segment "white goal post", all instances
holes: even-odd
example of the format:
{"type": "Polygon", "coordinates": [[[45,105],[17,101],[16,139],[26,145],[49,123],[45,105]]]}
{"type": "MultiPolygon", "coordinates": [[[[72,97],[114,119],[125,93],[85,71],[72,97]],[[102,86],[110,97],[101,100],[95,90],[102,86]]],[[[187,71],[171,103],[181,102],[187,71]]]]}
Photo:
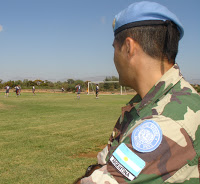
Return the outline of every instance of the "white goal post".
{"type": "MultiPolygon", "coordinates": [[[[90,94],[89,88],[90,90],[90,83],[92,88],[93,93],[94,95],[95,91],[93,87],[92,84],[96,84],[94,85],[98,84],[103,83],[119,83],[119,81],[88,81],[88,86],[87,93],[90,94]]],[[[124,87],[120,86],[120,94],[123,95],[123,88],[124,87]]],[[[125,95],[126,94],[126,90],[124,86],[125,95]]]]}

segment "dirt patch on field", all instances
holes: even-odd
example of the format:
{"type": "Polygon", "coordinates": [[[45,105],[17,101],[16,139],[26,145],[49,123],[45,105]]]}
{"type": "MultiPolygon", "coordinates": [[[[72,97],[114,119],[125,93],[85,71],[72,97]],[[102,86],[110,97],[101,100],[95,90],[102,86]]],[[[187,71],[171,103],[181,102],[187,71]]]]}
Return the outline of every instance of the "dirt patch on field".
{"type": "MultiPolygon", "coordinates": [[[[36,88],[35,93],[62,93],[62,91],[58,89],[37,89],[36,88]]],[[[22,92],[28,93],[32,93],[32,89],[22,89],[23,90],[20,92],[24,93],[22,92]]]]}
{"type": "Polygon", "coordinates": [[[14,107],[14,105],[9,105],[1,104],[0,102],[0,110],[7,110],[14,107]]]}
{"type": "Polygon", "coordinates": [[[91,152],[87,153],[81,153],[78,155],[74,157],[76,158],[96,158],[98,153],[99,152],[91,152]]]}
{"type": "Polygon", "coordinates": [[[0,103],[0,109],[4,108],[4,105],[0,103]]]}
{"type": "MultiPolygon", "coordinates": [[[[36,88],[35,93],[61,93],[63,92],[59,89],[37,89],[36,88]]],[[[22,88],[21,93],[25,92],[23,93],[32,93],[32,89],[23,89],[22,88]]],[[[14,89],[10,89],[10,92],[15,92],[15,90],[14,89]]],[[[0,92],[5,93],[5,90],[1,89],[0,92]]]]}
{"type": "MultiPolygon", "coordinates": [[[[99,151],[94,151],[93,152],[83,153],[79,153],[78,155],[74,155],[71,157],[76,158],[96,158],[99,151]]],[[[98,147],[100,151],[101,150],[104,149],[106,145],[103,145],[98,147]]]]}
{"type": "Polygon", "coordinates": [[[0,103],[0,109],[2,110],[3,109],[7,109],[8,107],[8,106],[0,103]]]}

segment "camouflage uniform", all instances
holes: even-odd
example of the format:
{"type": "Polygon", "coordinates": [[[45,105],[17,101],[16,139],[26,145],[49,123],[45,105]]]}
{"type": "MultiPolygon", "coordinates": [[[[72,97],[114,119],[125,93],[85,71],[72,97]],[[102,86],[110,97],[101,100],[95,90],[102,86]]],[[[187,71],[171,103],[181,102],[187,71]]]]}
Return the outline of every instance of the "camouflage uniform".
{"type": "Polygon", "coordinates": [[[115,126],[107,146],[97,156],[99,163],[104,165],[103,167],[93,172],[92,175],[81,180],[82,184],[90,183],[97,184],[104,183],[108,184],[127,183],[157,184],[162,183],[168,184],[172,183],[199,184],[200,172],[200,97],[196,92],[183,78],[176,63],[169,71],[165,73],[162,77],[142,100],[138,94],[131,100],[127,106],[122,108],[122,113],[115,126]],[[158,148],[152,152],[142,153],[133,149],[131,142],[131,135],[133,130],[139,125],[147,119],[154,120],[161,128],[163,136],[162,141],[158,148]],[[109,160],[110,157],[115,150],[122,142],[125,143],[128,148],[146,162],[146,166],[135,180],[131,181],[127,179],[113,166],[109,160]]]}

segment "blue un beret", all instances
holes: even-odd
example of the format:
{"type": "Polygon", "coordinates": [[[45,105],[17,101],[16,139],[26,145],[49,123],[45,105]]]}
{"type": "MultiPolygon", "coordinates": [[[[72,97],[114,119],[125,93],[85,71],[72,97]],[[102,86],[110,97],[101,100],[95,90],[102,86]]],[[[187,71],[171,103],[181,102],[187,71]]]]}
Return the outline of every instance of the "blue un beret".
{"type": "Polygon", "coordinates": [[[169,11],[166,7],[154,2],[143,1],[141,2],[137,2],[132,4],[115,16],[115,18],[113,22],[113,26],[114,32],[115,35],[124,30],[129,28],[141,26],[152,25],[160,25],[164,24],[168,21],[172,21],[177,27],[180,33],[180,39],[182,38],[184,34],[184,30],[182,25],[181,23],[176,16],[176,15],[169,11]]]}

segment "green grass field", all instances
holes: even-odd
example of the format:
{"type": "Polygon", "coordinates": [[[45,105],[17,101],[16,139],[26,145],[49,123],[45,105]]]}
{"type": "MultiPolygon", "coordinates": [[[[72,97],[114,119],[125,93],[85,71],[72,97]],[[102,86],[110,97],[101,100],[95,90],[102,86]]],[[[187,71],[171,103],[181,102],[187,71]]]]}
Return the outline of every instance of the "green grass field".
{"type": "Polygon", "coordinates": [[[0,93],[0,184],[56,184],[73,183],[74,180],[84,174],[86,168],[90,165],[96,163],[96,155],[106,144],[114,126],[121,112],[121,107],[125,105],[132,97],[132,95],[100,95],[100,99],[95,99],[94,95],[81,94],[81,99],[77,101],[76,94],[56,93],[37,93],[34,97],[32,93],[23,93],[17,98],[13,92],[8,98],[4,97],[4,93],[0,93]]]}

